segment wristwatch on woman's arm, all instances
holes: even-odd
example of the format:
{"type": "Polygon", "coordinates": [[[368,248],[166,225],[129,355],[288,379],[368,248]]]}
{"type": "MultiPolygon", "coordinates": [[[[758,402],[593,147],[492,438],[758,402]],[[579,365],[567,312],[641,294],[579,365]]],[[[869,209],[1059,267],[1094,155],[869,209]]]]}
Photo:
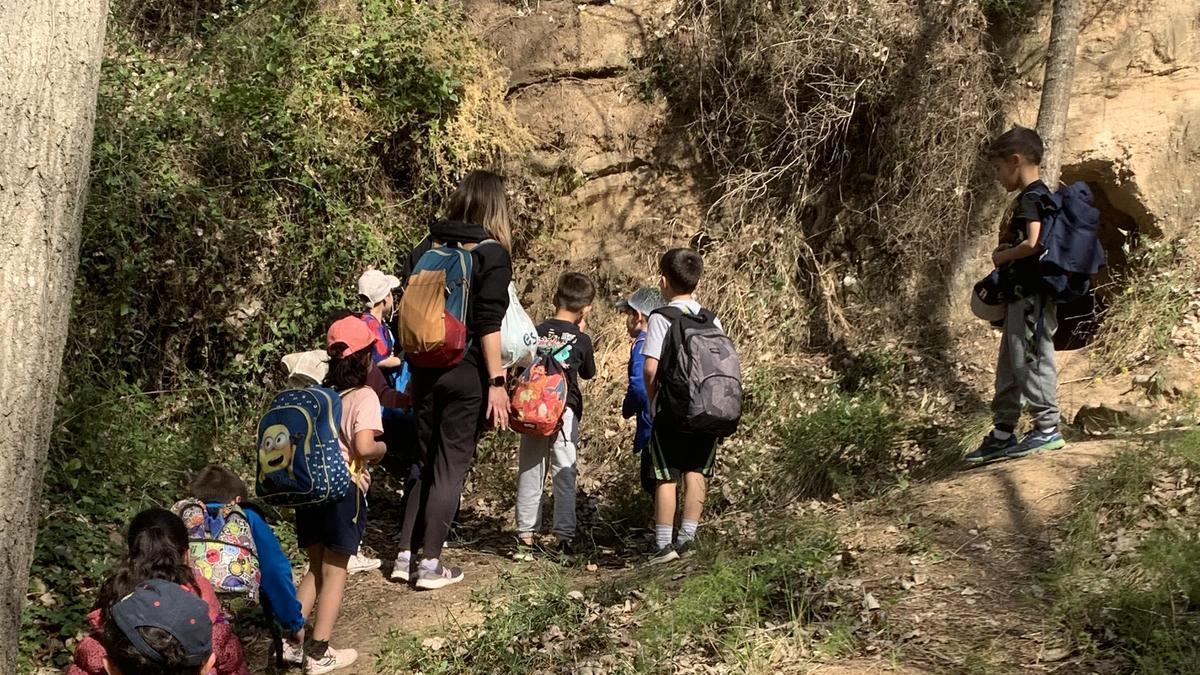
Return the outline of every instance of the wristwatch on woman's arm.
{"type": "Polygon", "coordinates": [[[504,387],[506,384],[506,378],[502,375],[489,378],[489,385],[492,387],[504,387]]]}

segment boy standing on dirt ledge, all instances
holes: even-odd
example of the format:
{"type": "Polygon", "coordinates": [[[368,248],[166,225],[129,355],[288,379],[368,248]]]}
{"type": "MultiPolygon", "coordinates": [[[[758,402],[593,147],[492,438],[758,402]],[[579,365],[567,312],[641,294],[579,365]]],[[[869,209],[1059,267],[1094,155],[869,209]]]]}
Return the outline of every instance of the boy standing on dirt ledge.
{"type": "Polygon", "coordinates": [[[988,158],[995,171],[997,181],[1007,192],[1019,191],[1012,217],[999,245],[992,254],[992,261],[1001,272],[1009,299],[1003,325],[992,406],[994,427],[978,448],[963,459],[974,465],[1001,459],[1020,457],[1064,447],[1065,441],[1058,429],[1060,414],[1056,399],[1057,377],[1053,339],[1057,327],[1056,306],[1048,297],[1041,282],[1037,256],[1042,250],[1040,242],[1043,220],[1041,205],[1051,192],[1041,180],[1039,167],[1043,153],[1043,141],[1034,130],[1017,126],[995,139],[988,148],[988,158]],[[1018,442],[1015,433],[1024,400],[1033,418],[1034,429],[1018,442]]]}

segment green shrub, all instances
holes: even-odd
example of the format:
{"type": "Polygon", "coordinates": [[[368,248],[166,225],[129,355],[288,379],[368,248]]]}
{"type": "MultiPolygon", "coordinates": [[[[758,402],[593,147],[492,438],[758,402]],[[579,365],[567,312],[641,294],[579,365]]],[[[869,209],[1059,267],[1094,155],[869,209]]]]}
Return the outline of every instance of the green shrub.
{"type": "Polygon", "coordinates": [[[1057,591],[1056,612],[1066,631],[1085,649],[1102,649],[1126,659],[1135,672],[1158,674],[1190,672],[1200,656],[1200,541],[1195,517],[1189,512],[1177,517],[1184,498],[1177,490],[1195,489],[1200,432],[1192,432],[1157,446],[1125,448],[1081,489],[1081,501],[1062,548],[1052,578],[1057,591]]]}
{"type": "Polygon", "coordinates": [[[1116,280],[1120,290],[1109,300],[1110,305],[1103,315],[1097,338],[1097,352],[1102,373],[1106,374],[1123,371],[1131,364],[1148,359],[1158,359],[1174,352],[1176,348],[1171,341],[1172,332],[1186,314],[1192,291],[1200,280],[1200,268],[1186,242],[1146,243],[1131,254],[1127,276],[1116,280]]]}
{"type": "Polygon", "coordinates": [[[881,485],[893,483],[898,467],[895,454],[896,445],[905,430],[905,425],[897,413],[892,410],[880,398],[868,397],[863,399],[836,397],[812,412],[783,423],[778,431],[782,455],[779,459],[790,492],[799,497],[827,497],[836,492],[846,497],[870,493],[881,485]]]}
{"type": "MultiPolygon", "coordinates": [[[[47,464],[40,528],[31,574],[31,599],[25,609],[21,640],[25,658],[62,667],[70,655],[62,641],[75,635],[83,626],[100,582],[125,553],[124,527],[133,514],[151,506],[169,506],[183,495],[189,472],[204,465],[225,440],[227,416],[220,406],[219,392],[202,384],[165,394],[147,393],[120,382],[85,380],[71,383],[72,393],[60,406],[47,464]],[[60,640],[47,640],[47,636],[61,636],[60,640]]],[[[244,469],[248,459],[234,448],[219,458],[236,469],[244,469]]]]}
{"type": "Polygon", "coordinates": [[[460,174],[467,169],[497,164],[529,143],[504,101],[507,83],[454,4],[398,0],[320,3],[309,0],[181,3],[175,0],[113,2],[99,92],[90,186],[58,418],[46,476],[43,513],[22,644],[32,665],[60,665],[70,647],[46,635],[74,636],[98,585],[124,547],[120,529],[137,509],[178,499],[189,471],[211,460],[249,467],[254,420],[279,382],[276,365],[282,354],[319,345],[328,312],[356,304],[353,281],[369,265],[393,269],[460,174]]]}
{"type": "Polygon", "coordinates": [[[703,538],[682,584],[677,584],[679,567],[644,568],[612,577],[608,585],[571,593],[567,578],[550,564],[540,563],[475,596],[484,619],[477,626],[446,625],[429,636],[388,635],[375,665],[380,672],[483,673],[575,672],[589,663],[603,672],[670,672],[681,655],[698,650],[717,662],[740,663],[763,627],[792,623],[795,627],[830,624],[835,630],[825,631],[832,640],[854,640],[841,623],[840,604],[831,601],[827,583],[836,570],[829,563],[841,544],[831,529],[811,521],[773,522],[775,530],[759,529],[749,534],[732,533],[720,538],[703,538]]]}
{"type": "Polygon", "coordinates": [[[879,349],[875,349],[845,356],[838,383],[842,391],[853,394],[872,391],[879,393],[883,389],[904,383],[904,362],[903,355],[896,352],[879,349]]]}
{"type": "Polygon", "coordinates": [[[828,562],[840,544],[831,531],[814,523],[802,522],[794,524],[767,544],[760,544],[748,538],[733,536],[720,543],[711,542],[698,553],[711,561],[704,568],[689,576],[675,594],[658,593],[659,603],[640,631],[643,662],[654,664],[668,663],[694,639],[722,644],[732,652],[746,630],[768,624],[795,622],[805,624],[830,618],[829,608],[824,606],[822,589],[831,572],[828,562]]]}
{"type": "Polygon", "coordinates": [[[361,0],[359,23],[313,10],[309,1],[238,5],[216,16],[193,47],[164,53],[120,24],[111,26],[99,94],[91,191],[85,216],[72,345],[99,363],[157,387],[173,385],[185,372],[205,371],[232,391],[261,385],[260,376],[283,354],[313,344],[329,311],[354,304],[353,281],[367,266],[395,267],[458,172],[480,162],[490,162],[523,143],[502,102],[503,85],[485,54],[462,26],[462,17],[442,3],[361,0]]]}
{"type": "Polygon", "coordinates": [[[379,672],[420,672],[430,675],[466,673],[526,673],[544,671],[565,655],[552,653],[533,644],[552,626],[568,632],[576,630],[587,612],[584,603],[570,597],[566,578],[547,564],[533,574],[510,580],[505,593],[477,593],[474,597],[484,617],[482,625],[472,629],[462,629],[441,649],[430,649],[422,638],[391,633],[385,638],[385,646],[375,663],[379,672]]]}

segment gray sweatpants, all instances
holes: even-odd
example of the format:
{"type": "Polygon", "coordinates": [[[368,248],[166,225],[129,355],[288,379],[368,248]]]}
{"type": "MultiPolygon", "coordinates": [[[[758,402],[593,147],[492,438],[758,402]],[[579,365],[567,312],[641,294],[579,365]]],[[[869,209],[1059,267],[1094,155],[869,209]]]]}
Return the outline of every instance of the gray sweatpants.
{"type": "Polygon", "coordinates": [[[564,412],[561,431],[550,437],[521,436],[519,454],[519,472],[517,485],[516,526],[518,535],[528,535],[540,531],[545,480],[548,469],[552,478],[554,501],[553,533],[560,538],[572,539],[576,531],[576,492],[578,425],[573,411],[568,407],[564,412]]]}
{"type": "Polygon", "coordinates": [[[1060,411],[1056,400],[1057,377],[1053,337],[1057,328],[1056,305],[1040,296],[1013,301],[1008,304],[996,370],[995,393],[992,403],[993,420],[996,425],[1008,425],[1015,428],[1019,421],[1023,404],[1029,408],[1036,429],[1049,430],[1057,428],[1060,420],[1060,411]]]}

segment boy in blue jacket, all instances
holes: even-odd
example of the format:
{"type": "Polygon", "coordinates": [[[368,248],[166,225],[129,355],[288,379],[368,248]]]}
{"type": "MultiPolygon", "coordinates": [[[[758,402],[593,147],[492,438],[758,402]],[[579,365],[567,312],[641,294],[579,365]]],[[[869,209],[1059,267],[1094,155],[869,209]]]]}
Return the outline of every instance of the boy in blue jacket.
{"type": "Polygon", "coordinates": [[[278,539],[258,508],[248,501],[249,493],[245,482],[230,470],[218,465],[209,465],[200,471],[189,486],[190,494],[211,509],[233,504],[240,506],[248,520],[261,571],[260,600],[269,616],[273,617],[283,629],[292,648],[286,651],[298,651],[299,645],[303,642],[305,623],[293,580],[291,564],[278,539]]]}
{"type": "Polygon", "coordinates": [[[626,325],[629,336],[634,339],[631,349],[628,370],[628,385],[622,408],[623,417],[627,419],[637,416],[633,451],[641,456],[640,481],[643,488],[648,494],[654,495],[657,483],[649,455],[645,450],[649,445],[652,429],[652,421],[649,402],[644,381],[644,360],[643,351],[649,314],[666,304],[658,290],[649,288],[641,288],[616,306],[626,314],[626,325]]]}

